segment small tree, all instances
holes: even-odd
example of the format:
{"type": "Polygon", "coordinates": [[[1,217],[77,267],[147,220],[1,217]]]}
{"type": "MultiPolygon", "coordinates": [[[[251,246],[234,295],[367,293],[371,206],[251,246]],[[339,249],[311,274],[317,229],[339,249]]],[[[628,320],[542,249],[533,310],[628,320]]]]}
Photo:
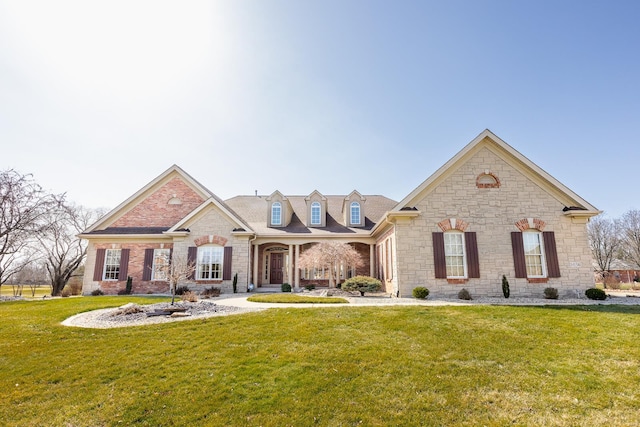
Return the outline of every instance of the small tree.
{"type": "Polygon", "coordinates": [[[168,255],[163,268],[161,269],[165,272],[167,281],[169,282],[170,290],[172,297],[171,305],[174,305],[177,286],[181,283],[191,280],[196,270],[196,265],[192,262],[188,262],[186,258],[169,258],[168,255]]]}
{"type": "Polygon", "coordinates": [[[502,278],[502,289],[504,297],[508,299],[510,295],[510,290],[509,283],[505,275],[503,275],[502,278]]]}
{"type": "Polygon", "coordinates": [[[623,241],[621,237],[621,224],[619,220],[611,220],[607,218],[598,216],[600,217],[591,218],[587,226],[587,230],[589,242],[593,258],[597,266],[599,274],[602,276],[603,284],[606,287],[611,275],[611,264],[622,248],[623,241]]]}
{"type": "Polygon", "coordinates": [[[375,278],[367,276],[356,276],[346,280],[342,285],[342,289],[348,291],[356,291],[360,292],[361,296],[364,296],[365,292],[378,292],[381,288],[381,281],[375,278]]]}
{"type": "Polygon", "coordinates": [[[339,279],[340,275],[340,266],[344,265],[356,268],[363,265],[362,257],[350,244],[331,241],[327,241],[316,244],[302,253],[299,259],[298,266],[301,268],[321,268],[328,269],[329,275],[329,287],[335,287],[335,283],[334,278],[339,279]]]}

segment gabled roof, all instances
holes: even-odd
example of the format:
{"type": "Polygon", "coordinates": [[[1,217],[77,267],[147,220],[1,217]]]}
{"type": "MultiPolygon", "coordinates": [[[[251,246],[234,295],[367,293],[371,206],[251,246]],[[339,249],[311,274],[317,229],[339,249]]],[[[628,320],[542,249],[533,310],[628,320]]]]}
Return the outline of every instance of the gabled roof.
{"type": "Polygon", "coordinates": [[[405,211],[409,208],[413,207],[421,195],[433,188],[447,176],[455,171],[471,157],[482,148],[487,148],[513,166],[519,169],[544,189],[566,205],[565,215],[572,216],[595,216],[602,212],[568,188],[489,130],[485,129],[459,152],[402,200],[392,209],[391,213],[405,211]]]}
{"type": "Polygon", "coordinates": [[[305,201],[310,201],[314,196],[318,196],[322,201],[326,201],[327,199],[326,197],[317,190],[314,190],[313,192],[306,197],[305,196],[305,201]]]}
{"type": "Polygon", "coordinates": [[[109,224],[114,222],[163,185],[175,176],[179,176],[189,187],[206,201],[201,206],[209,202],[214,202],[233,219],[240,224],[246,225],[222,200],[178,166],[174,164],[119,205],[110,211],[83,232],[81,235],[95,234],[114,234],[115,230],[109,230],[109,224]]]}
{"type": "Polygon", "coordinates": [[[179,232],[188,226],[190,220],[199,214],[212,206],[214,206],[221,210],[223,213],[237,225],[236,229],[240,230],[244,233],[253,233],[250,227],[232,210],[223,202],[213,197],[211,197],[194,210],[184,218],[168,230],[167,233],[179,232]]]}

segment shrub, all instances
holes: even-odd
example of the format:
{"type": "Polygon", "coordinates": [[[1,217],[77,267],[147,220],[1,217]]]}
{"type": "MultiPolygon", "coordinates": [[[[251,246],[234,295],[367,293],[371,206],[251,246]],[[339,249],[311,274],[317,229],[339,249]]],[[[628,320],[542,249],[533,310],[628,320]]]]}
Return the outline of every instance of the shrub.
{"type": "Polygon", "coordinates": [[[633,279],[634,282],[640,282],[640,276],[636,275],[635,275],[633,279]]]}
{"type": "Polygon", "coordinates": [[[472,300],[471,294],[470,293],[467,289],[463,288],[458,293],[458,298],[462,300],[472,300]]]}
{"type": "Polygon", "coordinates": [[[71,290],[67,287],[65,287],[61,292],[61,297],[70,297],[72,295],[71,290]]]}
{"type": "Polygon", "coordinates": [[[101,289],[97,289],[91,292],[92,297],[93,296],[100,296],[104,295],[104,293],[101,289]]]}
{"type": "Polygon", "coordinates": [[[556,288],[550,287],[548,287],[543,290],[545,299],[558,299],[558,291],[556,288]]]}
{"type": "Polygon", "coordinates": [[[290,284],[286,283],[283,283],[281,286],[281,291],[284,292],[291,292],[292,288],[290,284]]]}
{"type": "Polygon", "coordinates": [[[128,294],[126,290],[127,289],[122,289],[118,291],[117,294],[118,295],[126,295],[128,294]]]}
{"type": "Polygon", "coordinates": [[[232,285],[233,293],[237,293],[237,289],[238,275],[239,274],[235,273],[233,278],[232,285]]]}
{"type": "Polygon", "coordinates": [[[428,296],[430,292],[427,287],[418,286],[413,289],[412,292],[413,297],[419,299],[426,299],[428,296]]]}
{"type": "Polygon", "coordinates": [[[81,295],[82,293],[82,281],[80,280],[73,280],[73,279],[68,282],[67,286],[68,286],[71,293],[71,295],[81,295]]]}
{"type": "Polygon", "coordinates": [[[182,295],[188,292],[190,292],[190,289],[188,288],[189,287],[184,285],[182,286],[177,286],[175,290],[175,295],[182,295]]]}
{"type": "Polygon", "coordinates": [[[127,277],[125,292],[128,296],[129,295],[132,293],[132,282],[133,278],[130,276],[127,277]]]}
{"type": "Polygon", "coordinates": [[[315,289],[315,285],[313,284],[308,284],[310,285],[306,285],[305,288],[306,290],[311,291],[315,289]]]}
{"type": "Polygon", "coordinates": [[[595,300],[605,300],[607,296],[605,291],[600,289],[594,288],[590,288],[585,291],[585,295],[590,299],[595,300]]]}
{"type": "Polygon", "coordinates": [[[211,287],[209,288],[205,288],[203,292],[203,296],[206,298],[215,297],[221,296],[220,295],[221,290],[219,288],[211,287]]]}
{"type": "Polygon", "coordinates": [[[196,293],[191,291],[190,291],[183,293],[181,296],[181,300],[184,301],[192,302],[196,302],[198,301],[198,297],[196,293]]]}
{"type": "Polygon", "coordinates": [[[365,292],[378,292],[381,288],[381,281],[375,278],[367,276],[356,276],[349,279],[342,283],[341,289],[347,291],[356,291],[360,292],[361,296],[364,296],[365,292]]]}
{"type": "Polygon", "coordinates": [[[505,298],[509,298],[510,294],[510,290],[509,283],[505,275],[503,275],[502,278],[502,289],[504,297],[505,298]]]}

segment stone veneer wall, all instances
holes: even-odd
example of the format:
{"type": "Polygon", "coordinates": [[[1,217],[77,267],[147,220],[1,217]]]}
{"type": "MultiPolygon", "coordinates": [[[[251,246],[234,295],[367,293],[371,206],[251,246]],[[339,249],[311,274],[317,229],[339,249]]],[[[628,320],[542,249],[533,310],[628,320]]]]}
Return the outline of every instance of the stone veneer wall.
{"type": "Polygon", "coordinates": [[[429,287],[432,296],[456,296],[459,289],[466,288],[473,297],[490,296],[502,297],[501,278],[503,274],[509,279],[512,296],[529,296],[542,297],[545,286],[558,288],[561,297],[582,295],[585,289],[594,285],[590,251],[588,246],[585,221],[564,216],[562,211],[564,204],[545,191],[519,171],[487,148],[483,148],[415,205],[423,214],[412,220],[399,221],[396,225],[398,280],[401,296],[410,297],[412,289],[417,286],[429,287]],[[468,223],[467,231],[477,233],[480,268],[480,279],[469,279],[465,284],[449,284],[446,279],[435,279],[432,239],[432,232],[442,231],[437,223],[449,218],[460,219],[468,223]],[[513,260],[510,233],[518,230],[515,223],[524,218],[539,218],[546,223],[545,231],[554,231],[561,274],[561,278],[549,278],[547,283],[529,283],[527,279],[516,279],[513,260]],[[477,176],[487,170],[500,179],[500,186],[493,188],[477,188],[476,183],[477,176]]]}

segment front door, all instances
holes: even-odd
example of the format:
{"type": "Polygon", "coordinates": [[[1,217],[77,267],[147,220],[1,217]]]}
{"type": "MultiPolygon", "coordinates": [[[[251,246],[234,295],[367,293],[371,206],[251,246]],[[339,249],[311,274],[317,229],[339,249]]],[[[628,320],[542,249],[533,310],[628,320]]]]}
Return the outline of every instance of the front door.
{"type": "Polygon", "coordinates": [[[283,284],[283,271],[284,267],[283,265],[284,253],[270,253],[270,284],[283,284]]]}

